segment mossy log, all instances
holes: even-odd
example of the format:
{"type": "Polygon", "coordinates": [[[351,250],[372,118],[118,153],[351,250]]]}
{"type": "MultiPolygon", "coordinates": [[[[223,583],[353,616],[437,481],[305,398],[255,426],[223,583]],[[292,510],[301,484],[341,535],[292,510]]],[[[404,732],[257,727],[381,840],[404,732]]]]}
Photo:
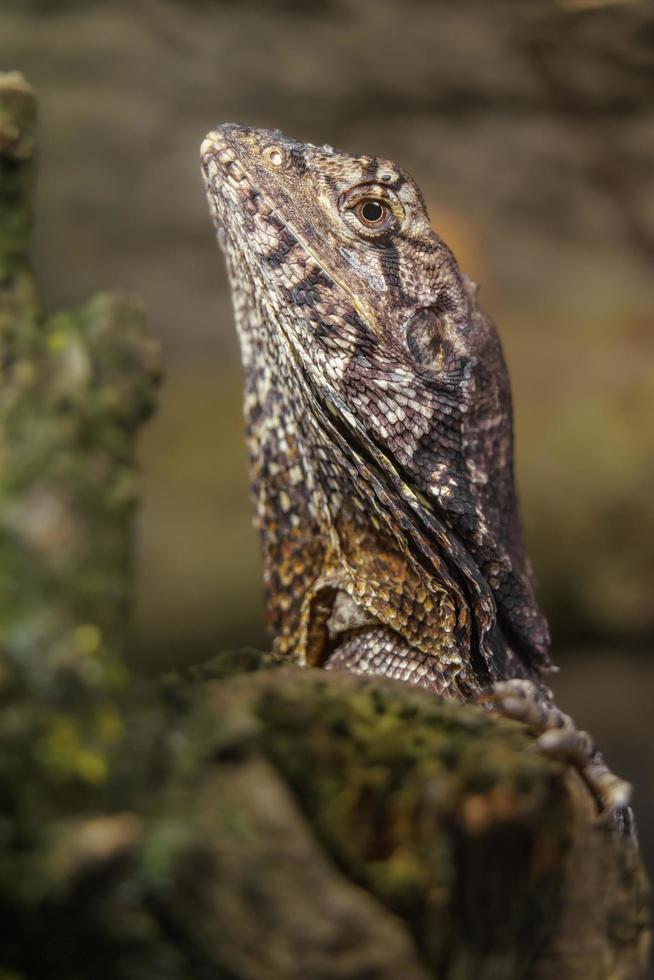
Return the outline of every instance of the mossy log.
{"type": "Polygon", "coordinates": [[[131,526],[139,490],[134,457],[134,434],[154,405],[159,359],[137,303],[121,296],[99,295],[78,309],[46,316],[39,304],[28,259],[35,115],[35,96],[19,74],[0,77],[0,979],[56,978],[285,980],[289,978],[388,978],[629,980],[644,976],[648,942],[647,889],[637,847],[596,816],[594,802],[576,773],[538,754],[522,726],[489,716],[482,708],[445,703],[402,684],[290,667],[255,652],[223,654],[186,675],[146,681],[128,661],[126,635],[129,612],[131,526]]]}

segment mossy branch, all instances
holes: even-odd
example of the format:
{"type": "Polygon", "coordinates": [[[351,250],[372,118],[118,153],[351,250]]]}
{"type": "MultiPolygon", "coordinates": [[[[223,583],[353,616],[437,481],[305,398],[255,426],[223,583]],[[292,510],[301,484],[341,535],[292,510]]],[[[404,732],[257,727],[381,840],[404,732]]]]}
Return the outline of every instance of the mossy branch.
{"type": "Polygon", "coordinates": [[[0,411],[0,978],[13,978],[262,978],[531,978],[636,978],[643,975],[648,937],[646,884],[637,848],[595,817],[594,803],[576,774],[534,752],[528,734],[516,724],[491,718],[479,707],[448,704],[399,683],[279,666],[271,657],[250,652],[221,655],[189,676],[145,683],[127,660],[125,638],[129,614],[131,529],[138,493],[133,438],[153,406],[158,372],[157,346],[145,332],[139,304],[118,295],[99,295],[78,309],[45,316],[39,309],[29,264],[35,99],[21,76],[0,75],[0,336],[2,364],[0,411]]]}

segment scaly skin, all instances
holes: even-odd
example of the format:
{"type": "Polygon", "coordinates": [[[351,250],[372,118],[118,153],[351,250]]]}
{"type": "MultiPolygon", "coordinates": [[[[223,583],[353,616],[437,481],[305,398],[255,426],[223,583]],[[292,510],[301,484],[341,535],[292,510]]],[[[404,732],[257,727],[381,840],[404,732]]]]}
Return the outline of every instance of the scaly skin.
{"type": "Polygon", "coordinates": [[[461,273],[451,252],[431,228],[421,193],[410,177],[393,162],[296,142],[278,133],[225,124],[208,135],[201,152],[211,211],[227,262],[245,376],[245,403],[253,496],[262,544],[268,620],[276,651],[300,663],[391,676],[464,701],[490,694],[496,683],[518,678],[518,697],[498,696],[501,709],[539,720],[537,729],[560,728],[560,714],[546,718],[550,697],[539,678],[550,665],[548,628],[535,600],[531,573],[523,545],[513,475],[512,407],[508,377],[495,327],[477,304],[477,287],[461,273]],[[542,709],[530,715],[524,704],[527,689],[542,709]]]}

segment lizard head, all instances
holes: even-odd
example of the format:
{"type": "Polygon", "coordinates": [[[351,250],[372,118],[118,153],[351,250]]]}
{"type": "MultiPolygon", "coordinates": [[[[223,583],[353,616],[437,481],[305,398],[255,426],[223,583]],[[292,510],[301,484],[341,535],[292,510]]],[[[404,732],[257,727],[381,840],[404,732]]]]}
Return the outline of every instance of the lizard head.
{"type": "Polygon", "coordinates": [[[438,540],[439,549],[476,601],[479,639],[493,631],[530,663],[547,663],[548,630],[534,599],[531,575],[523,547],[513,477],[512,411],[508,378],[496,330],[477,305],[477,287],[461,273],[451,252],[431,227],[423,198],[411,177],[390,160],[353,155],[288,139],[278,132],[224,124],[209,134],[202,146],[202,161],[211,209],[226,254],[246,371],[256,357],[287,362],[303,379],[304,409],[337,421],[352,452],[374,461],[390,494],[412,513],[404,527],[410,536],[411,520],[438,540]],[[253,332],[268,332],[267,348],[253,332]]]}
{"type": "MultiPolygon", "coordinates": [[[[431,228],[421,192],[410,176],[393,162],[367,156],[348,156],[327,146],[318,147],[288,139],[280,133],[226,124],[208,135],[201,150],[214,218],[227,235],[238,239],[263,260],[267,290],[274,284],[276,268],[286,277],[295,275],[294,286],[300,285],[302,265],[318,266],[336,283],[378,338],[389,343],[406,340],[412,355],[434,367],[443,361],[442,343],[447,337],[456,343],[460,333],[450,323],[465,306],[464,289],[453,256],[431,228]],[[422,328],[401,332],[409,315],[422,308],[437,308],[439,345],[427,341],[426,318],[422,317],[422,328]],[[258,250],[259,239],[269,246],[267,254],[258,250]]],[[[437,331],[431,330],[429,340],[433,342],[437,331]]]]}

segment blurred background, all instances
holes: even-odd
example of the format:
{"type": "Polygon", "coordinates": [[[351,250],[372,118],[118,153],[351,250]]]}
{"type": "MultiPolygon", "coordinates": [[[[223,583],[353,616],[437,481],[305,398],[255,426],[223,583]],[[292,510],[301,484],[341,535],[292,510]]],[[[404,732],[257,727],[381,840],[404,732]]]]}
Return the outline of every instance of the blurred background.
{"type": "Polygon", "coordinates": [[[258,544],[251,528],[241,413],[241,375],[223,264],[207,214],[198,163],[199,141],[216,122],[233,121],[280,128],[298,138],[393,158],[410,170],[426,194],[434,227],[453,248],[463,268],[481,283],[482,301],[499,326],[512,376],[516,416],[518,482],[529,549],[562,671],[553,682],[560,704],[593,732],[615,770],[633,780],[645,848],[654,854],[654,600],[654,4],[600,0],[310,0],[127,0],[108,1],[0,0],[0,66],[23,71],[39,92],[41,115],[36,261],[47,306],[76,303],[95,290],[120,287],[141,295],[164,349],[165,377],[160,409],[140,444],[145,496],[138,532],[137,621],[140,640],[136,652],[146,670],[167,666],[234,645],[264,646],[258,544]]]}

